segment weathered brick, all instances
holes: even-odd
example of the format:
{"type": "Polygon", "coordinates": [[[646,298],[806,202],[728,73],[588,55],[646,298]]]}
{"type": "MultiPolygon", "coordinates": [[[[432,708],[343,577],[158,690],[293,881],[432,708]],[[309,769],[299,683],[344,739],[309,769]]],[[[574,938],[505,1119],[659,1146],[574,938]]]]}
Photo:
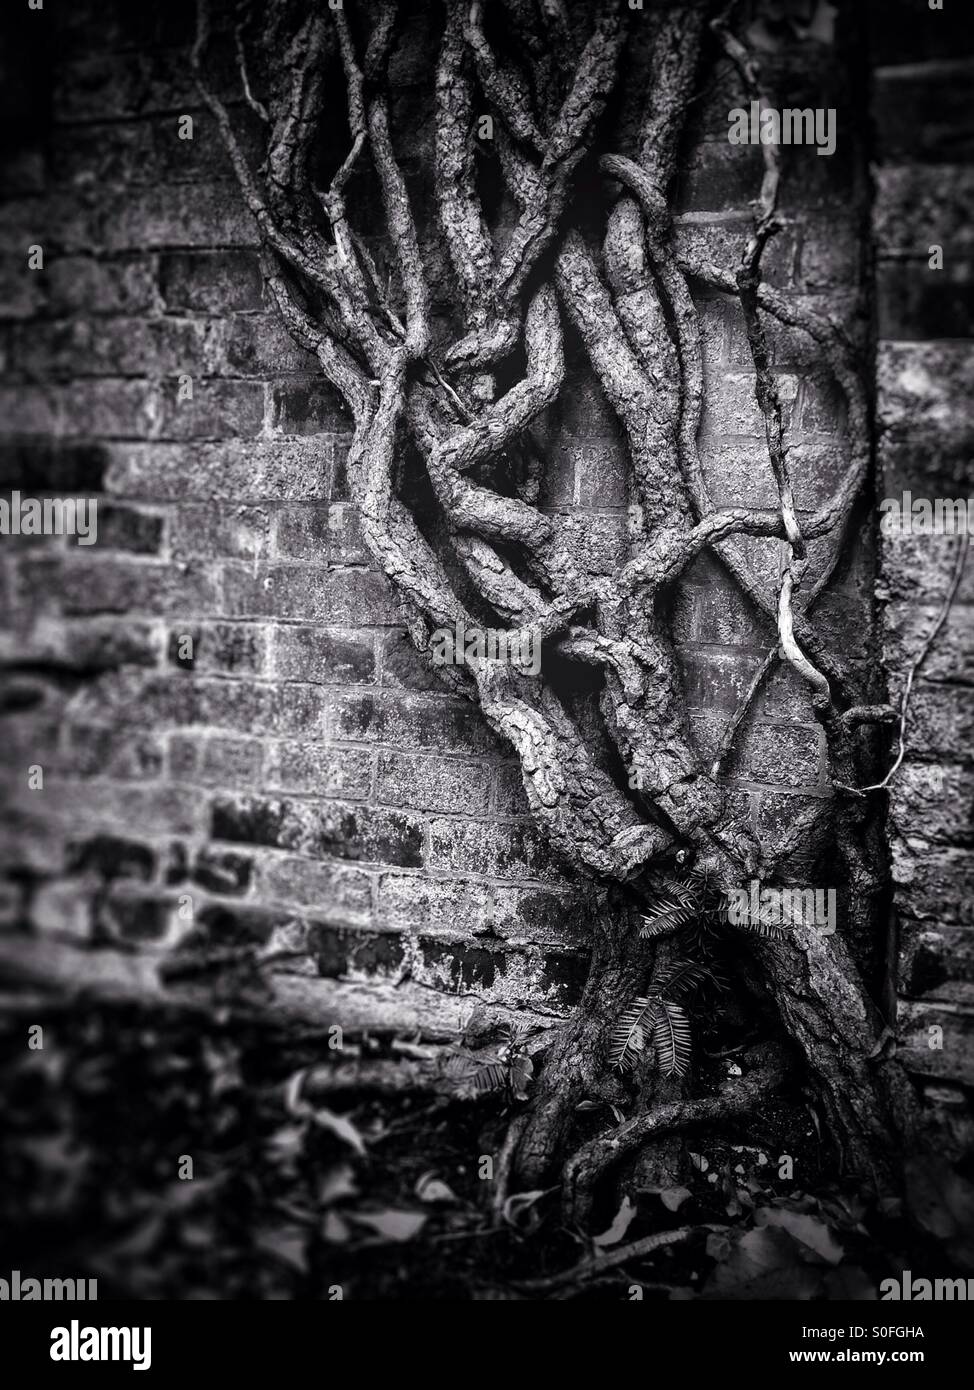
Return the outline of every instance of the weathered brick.
{"type": "Polygon", "coordinates": [[[262,781],[264,750],[260,742],[254,739],[180,733],[169,738],[169,774],[177,781],[227,788],[250,787],[262,781]]]}
{"type": "Polygon", "coordinates": [[[242,617],[275,617],[285,614],[290,620],[325,622],[337,625],[387,625],[396,621],[399,615],[386,581],[381,575],[356,570],[342,571],[295,564],[262,565],[245,568],[227,566],[224,573],[225,604],[227,615],[242,617]]]}
{"type": "Polygon", "coordinates": [[[349,798],[368,797],[372,788],[373,756],[369,750],[325,746],[319,743],[282,742],[273,746],[268,753],[268,764],[265,781],[267,787],[273,791],[314,794],[318,796],[349,798]]]}
{"type": "Polygon", "coordinates": [[[433,869],[501,878],[556,879],[560,876],[553,864],[551,853],[534,824],[496,824],[443,820],[434,820],[430,827],[430,849],[429,866],[433,869]]]}
{"type": "Polygon", "coordinates": [[[21,578],[25,586],[39,586],[48,603],[59,605],[66,614],[81,614],[141,612],[164,616],[175,613],[200,614],[213,611],[219,606],[218,587],[215,576],[201,566],[105,557],[90,558],[79,551],[63,558],[32,560],[21,578]]]}
{"type": "Polygon", "coordinates": [[[318,684],[371,684],[376,678],[375,642],[371,635],[288,625],[276,628],[273,635],[274,669],[279,679],[309,681],[318,684]]]}
{"type": "Polygon", "coordinates": [[[415,697],[407,701],[390,696],[365,694],[344,696],[335,701],[331,729],[333,738],[350,741],[364,741],[471,754],[498,750],[499,744],[485,725],[482,716],[470,706],[447,697],[415,697]]]}
{"type": "Polygon", "coordinates": [[[117,504],[99,502],[97,512],[97,545],[102,550],[113,550],[146,555],[158,554],[162,546],[164,526],[164,518],[160,515],[117,504]]]}
{"type": "Polygon", "coordinates": [[[171,546],[173,557],[187,559],[192,557],[213,558],[256,559],[266,555],[269,545],[271,519],[268,509],[248,504],[215,508],[211,502],[180,505],[173,511],[171,527],[171,546]]]}
{"type": "Polygon", "coordinates": [[[159,776],[163,767],[164,756],[161,740],[154,736],[142,734],[125,734],[113,728],[76,724],[67,729],[65,735],[65,769],[76,775],[91,777],[106,777],[122,780],[149,781],[159,776]]]}
{"type": "Polygon", "coordinates": [[[189,624],[183,629],[170,628],[168,640],[168,658],[170,663],[180,669],[204,674],[212,672],[245,675],[262,675],[265,669],[267,636],[263,628],[255,625],[240,623],[210,623],[206,624],[189,624]]]}
{"type": "Polygon", "coordinates": [[[272,900],[304,906],[334,921],[365,925],[371,923],[372,901],[371,877],[363,871],[331,862],[327,863],[287,856],[268,857],[260,861],[259,886],[262,895],[272,900]]]}
{"type": "Polygon", "coordinates": [[[156,859],[155,851],[149,846],[115,836],[96,835],[82,840],[73,840],[66,846],[66,866],[69,873],[79,873],[92,872],[105,879],[128,878],[148,882],[153,875],[156,859]]]}
{"type": "Polygon", "coordinates": [[[159,290],[168,312],[195,312],[213,314],[224,314],[239,310],[257,310],[263,306],[263,280],[257,255],[253,252],[241,250],[166,252],[159,257],[159,290]]]}
{"type": "Polygon", "coordinates": [[[249,438],[261,432],[264,419],[264,386],[258,382],[210,378],[194,380],[192,399],[178,399],[179,385],[175,380],[165,383],[157,398],[157,419],[153,434],[171,440],[249,438]]]}
{"type": "Polygon", "coordinates": [[[411,756],[390,752],[380,752],[377,765],[375,796],[376,802],[428,811],[476,816],[487,813],[490,789],[490,770],[483,765],[450,759],[411,756]]]}
{"type": "Polygon", "coordinates": [[[333,388],[321,378],[312,378],[305,381],[282,383],[274,387],[272,394],[272,422],[276,431],[287,435],[312,435],[334,432],[343,427],[344,415],[338,398],[333,388]]]}
{"type": "Polygon", "coordinates": [[[235,895],[245,893],[250,882],[253,865],[251,858],[235,853],[207,847],[198,853],[194,862],[192,873],[193,881],[209,891],[222,894],[235,895]]]}
{"type": "Polygon", "coordinates": [[[109,491],[147,499],[184,501],[188,499],[242,501],[318,500],[328,498],[332,474],[334,442],[318,438],[311,440],[265,441],[227,440],[186,445],[171,443],[112,445],[102,451],[108,465],[105,485],[109,491]]]}
{"type": "Polygon", "coordinates": [[[154,256],[128,255],[108,260],[97,259],[89,255],[53,257],[47,272],[48,302],[51,312],[58,314],[89,314],[132,315],[152,311],[156,306],[156,262],[154,256]]]}
{"type": "Polygon", "coordinates": [[[378,922],[385,927],[437,933],[455,938],[459,927],[463,934],[472,936],[493,931],[492,892],[489,886],[473,881],[459,881],[428,877],[422,874],[383,873],[378,882],[376,910],[378,922]]]}

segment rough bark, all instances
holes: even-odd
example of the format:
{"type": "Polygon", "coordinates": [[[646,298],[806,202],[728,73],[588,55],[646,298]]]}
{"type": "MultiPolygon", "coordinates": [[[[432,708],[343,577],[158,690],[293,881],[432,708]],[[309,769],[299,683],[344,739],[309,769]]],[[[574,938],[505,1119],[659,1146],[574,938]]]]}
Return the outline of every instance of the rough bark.
{"type": "MultiPolygon", "coordinates": [[[[828,743],[836,787],[855,788],[869,780],[854,728],[891,714],[852,681],[815,632],[811,607],[837,565],[871,458],[868,402],[858,356],[840,328],[790,303],[761,281],[761,255],[776,229],[777,167],[770,156],[751,234],[734,269],[677,259],[666,199],[711,12],[706,0],[663,10],[648,39],[630,34],[627,10],[612,0],[572,23],[560,3],[505,5],[520,46],[519,62],[495,46],[486,5],[447,0],[436,77],[435,179],[439,218],[456,279],[460,328],[454,343],[431,356],[429,295],[414,215],[390,134],[387,67],[396,38],[396,4],[309,10],[288,52],[287,81],[274,65],[258,102],[242,65],[242,90],[265,116],[266,156],[257,173],[248,167],[226,108],[206,84],[208,6],[201,0],[194,64],[264,243],[267,279],[288,329],[311,351],[346,404],[355,430],[347,471],[369,551],[399,594],[415,644],[424,651],[434,628],[493,623],[526,628],[563,658],[596,666],[603,679],[601,718],[632,792],[586,739],[554,685],[473,655],[448,675],[519,757],[531,810],[555,849],[598,885],[591,969],[577,1012],[549,1047],[547,1062],[508,1156],[515,1183],[535,1187],[563,1164],[578,1101],[620,1093],[604,1064],[608,1031],[625,1006],[653,977],[653,951],[635,930],[636,909],[673,858],[707,871],[718,894],[779,869],[729,816],[717,766],[702,768],[688,733],[677,662],[660,601],[696,556],[711,548],[750,601],[776,621],[781,651],[809,685],[828,743]],[[561,318],[572,323],[629,442],[630,546],[615,575],[594,579],[580,570],[562,520],[537,508],[539,461],[523,432],[562,388],[561,318]],[[776,510],[714,510],[696,450],[703,391],[699,326],[687,283],[690,276],[740,297],[781,505],[776,510]],[[799,327],[813,339],[848,400],[851,462],[833,497],[799,528],[761,315],[799,327]],[[566,217],[573,181],[615,90],[626,45],[641,53],[646,79],[625,101],[643,105],[629,149],[602,157],[601,172],[615,192],[600,248],[566,217]],[[341,74],[348,90],[349,152],[326,191],[310,187],[309,156],[325,73],[341,74]],[[378,181],[396,276],[385,285],[346,210],[345,187],[353,166],[368,158],[378,181]],[[399,495],[397,458],[408,445],[424,467],[437,502],[442,539],[478,602],[462,601],[442,557],[399,495]],[[474,112],[494,117],[499,171],[516,215],[506,238],[495,239],[481,201],[472,150],[474,112]],[[739,539],[749,535],[786,540],[790,558],[777,591],[756,576],[739,539]],[[792,606],[806,576],[805,542],[825,536],[831,545],[825,569],[799,613],[792,606]],[[497,382],[522,350],[524,377],[500,395],[497,382]]],[[[844,1161],[884,1190],[898,1185],[897,1159],[915,1122],[910,1084],[895,1059],[875,1053],[883,1025],[845,942],[799,929],[791,942],[750,945],[787,1036],[818,1090],[844,1161]]],[[[733,1094],[695,1100],[644,1077],[640,1114],[586,1145],[563,1171],[569,1212],[583,1214],[598,1176],[648,1139],[742,1111],[781,1077],[781,1061],[762,1055],[733,1094]]],[[[874,924],[883,883],[875,861],[875,816],[848,790],[837,818],[837,845],[851,884],[851,912],[874,924]]],[[[760,72],[726,24],[713,30],[756,94],[760,72]]],[[[288,6],[271,0],[263,22],[287,27],[288,6]]]]}

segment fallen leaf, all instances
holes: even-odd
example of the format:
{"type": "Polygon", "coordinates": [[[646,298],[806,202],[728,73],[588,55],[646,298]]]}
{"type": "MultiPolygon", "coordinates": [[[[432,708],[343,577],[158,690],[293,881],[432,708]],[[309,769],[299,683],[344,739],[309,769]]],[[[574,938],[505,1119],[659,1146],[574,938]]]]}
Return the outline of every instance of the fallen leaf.
{"type": "Polygon", "coordinates": [[[515,1227],[520,1227],[520,1217],[531,1210],[536,1203],[554,1189],[549,1189],[534,1190],[522,1193],[513,1194],[506,1199],[502,1209],[502,1217],[504,1221],[515,1227]]]}
{"type": "Polygon", "coordinates": [[[426,1203],[455,1203],[460,1200],[447,1183],[437,1177],[433,1171],[425,1173],[418,1179],[414,1191],[418,1199],[426,1203]]]}
{"type": "Polygon", "coordinates": [[[618,1211],[609,1228],[593,1238],[593,1244],[601,1249],[618,1243],[624,1237],[636,1214],[636,1207],[628,1196],[624,1196],[618,1211]]]}
{"type": "Polygon", "coordinates": [[[317,1109],[312,1112],[315,1124],[333,1134],[347,1144],[360,1156],[365,1156],[366,1152],[364,1140],[355,1125],[344,1116],[339,1115],[327,1109],[317,1109]]]}
{"type": "Polygon", "coordinates": [[[826,1223],[819,1218],[780,1207],[763,1207],[755,1216],[755,1227],[776,1227],[784,1230],[806,1249],[811,1251],[825,1263],[837,1265],[845,1252],[826,1223]]]}
{"type": "Polygon", "coordinates": [[[660,1198],[667,1210],[673,1212],[678,1211],[683,1203],[692,1196],[690,1189],[682,1186],[676,1186],[665,1189],[659,1193],[660,1198]]]}
{"type": "Polygon", "coordinates": [[[349,1164],[340,1164],[330,1169],[319,1177],[317,1194],[319,1205],[326,1207],[346,1198],[357,1195],[358,1190],[355,1183],[353,1170],[349,1164]]]}
{"type": "Polygon", "coordinates": [[[800,1260],[795,1242],[783,1231],[774,1229],[755,1229],[749,1231],[737,1240],[727,1258],[716,1266],[704,1289],[704,1297],[733,1300],[805,1300],[814,1297],[820,1290],[820,1276],[814,1267],[800,1260]]]}
{"type": "Polygon", "coordinates": [[[349,1218],[356,1223],[364,1225],[386,1239],[397,1242],[405,1242],[416,1236],[426,1223],[427,1218],[425,1214],[402,1210],[388,1209],[375,1212],[348,1212],[349,1218]]]}
{"type": "Polygon", "coordinates": [[[345,1244],[351,1237],[351,1231],[347,1222],[338,1212],[329,1211],[322,1224],[321,1232],[324,1240],[329,1243],[336,1244],[345,1244]]]}

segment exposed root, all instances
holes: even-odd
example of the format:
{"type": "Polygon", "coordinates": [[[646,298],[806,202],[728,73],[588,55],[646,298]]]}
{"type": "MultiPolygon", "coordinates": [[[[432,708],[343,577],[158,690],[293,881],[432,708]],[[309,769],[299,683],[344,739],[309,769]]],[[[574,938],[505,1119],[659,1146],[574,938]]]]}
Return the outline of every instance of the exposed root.
{"type": "Polygon", "coordinates": [[[747,1113],[782,1082],[786,1072],[785,1061],[779,1049],[767,1046],[755,1050],[755,1064],[750,1072],[731,1083],[717,1095],[662,1105],[650,1112],[638,1114],[615,1129],[584,1144],[566,1163],[562,1175],[562,1201],[565,1220],[570,1224],[585,1225],[590,1214],[595,1185],[604,1174],[647,1140],[673,1131],[713,1124],[747,1113]]]}
{"type": "Polygon", "coordinates": [[[633,1260],[643,1258],[657,1250],[678,1244],[703,1231],[721,1230],[725,1228],[711,1225],[681,1227],[672,1231],[658,1232],[607,1252],[582,1260],[576,1265],[556,1275],[520,1283],[516,1286],[519,1291],[537,1294],[552,1293],[599,1278],[633,1260]]]}

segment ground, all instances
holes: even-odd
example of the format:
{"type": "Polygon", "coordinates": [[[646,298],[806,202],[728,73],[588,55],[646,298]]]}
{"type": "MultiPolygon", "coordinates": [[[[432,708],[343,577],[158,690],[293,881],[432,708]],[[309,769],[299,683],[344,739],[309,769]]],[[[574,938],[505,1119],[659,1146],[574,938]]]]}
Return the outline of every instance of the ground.
{"type": "MultiPolygon", "coordinates": [[[[734,1132],[693,1136],[687,1187],[638,1194],[632,1206],[597,1211],[597,1244],[561,1225],[557,1190],[510,1198],[500,1222],[492,1223],[480,1158],[497,1150],[511,1107],[496,1097],[462,1100],[341,1094],[324,1106],[305,1100],[298,1077],[337,1060],[323,1034],[294,1035],[235,1018],[102,1006],[33,1013],[44,1029],[42,1050],[26,1049],[24,1015],[5,1018],[0,1035],[0,1090],[9,1099],[0,1149],[0,1217],[7,1268],[40,1277],[97,1277],[99,1298],[452,1300],[582,1298],[877,1298],[880,1280],[904,1267],[948,1274],[943,1253],[908,1231],[894,1207],[871,1208],[852,1185],[836,1182],[811,1109],[774,1100],[734,1132]],[[611,1255],[653,1233],[689,1229],[693,1233],[600,1273],[582,1262],[611,1255]],[[782,1154],[791,1154],[797,1176],[783,1176],[782,1154]]],[[[390,1053],[390,1038],[347,1041],[365,1059],[390,1053]]],[[[735,1062],[724,1057],[708,1062],[711,1085],[735,1062]]],[[[594,1133],[599,1117],[584,1115],[594,1133]]]]}

